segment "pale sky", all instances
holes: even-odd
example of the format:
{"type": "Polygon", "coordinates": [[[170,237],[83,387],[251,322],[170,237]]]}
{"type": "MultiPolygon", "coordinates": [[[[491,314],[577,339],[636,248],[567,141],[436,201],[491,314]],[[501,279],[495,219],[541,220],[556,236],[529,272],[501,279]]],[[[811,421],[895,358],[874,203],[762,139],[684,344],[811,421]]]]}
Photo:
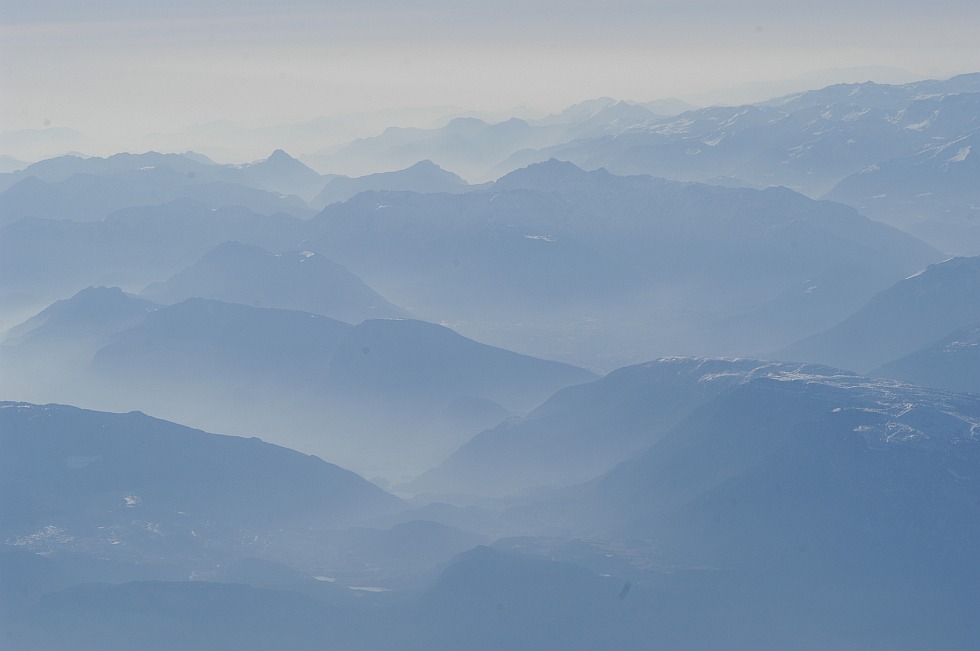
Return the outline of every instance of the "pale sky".
{"type": "Polygon", "coordinates": [[[169,133],[188,125],[226,119],[254,127],[321,117],[411,107],[447,107],[490,112],[525,106],[551,112],[600,95],[643,102],[668,97],[693,99],[708,91],[756,81],[787,79],[818,69],[881,65],[902,68],[917,77],[943,77],[980,70],[980,2],[973,0],[892,1],[700,0],[516,1],[423,0],[419,2],[279,0],[172,0],[165,2],[35,0],[31,2],[0,0],[0,131],[62,127],[75,128],[106,148],[120,148],[150,133],[169,133]]]}

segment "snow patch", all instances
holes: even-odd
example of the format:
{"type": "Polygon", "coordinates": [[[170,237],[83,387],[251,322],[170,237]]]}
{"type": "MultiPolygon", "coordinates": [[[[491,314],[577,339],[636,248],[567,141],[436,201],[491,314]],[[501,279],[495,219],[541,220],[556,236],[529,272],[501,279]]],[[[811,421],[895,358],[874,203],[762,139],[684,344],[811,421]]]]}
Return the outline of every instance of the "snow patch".
{"type": "Polygon", "coordinates": [[[747,114],[748,109],[742,109],[734,114],[733,116],[723,123],[722,122],[721,127],[728,127],[733,126],[738,118],[747,114]]]}
{"type": "Polygon", "coordinates": [[[927,128],[932,125],[934,119],[938,116],[939,112],[938,110],[933,113],[933,115],[919,123],[907,125],[905,128],[911,130],[920,131],[927,128]]]}
{"type": "Polygon", "coordinates": [[[962,341],[955,341],[946,345],[943,349],[942,353],[953,353],[970,348],[974,348],[978,346],[978,342],[962,341]]]}
{"type": "Polygon", "coordinates": [[[35,533],[25,536],[20,536],[6,542],[10,545],[22,547],[35,547],[54,544],[66,544],[73,541],[74,537],[68,534],[64,528],[53,525],[47,525],[35,533]]]}
{"type": "Polygon", "coordinates": [[[904,108],[899,111],[899,112],[892,116],[888,116],[884,119],[892,124],[896,124],[900,122],[906,113],[908,109],[904,108]]]}
{"type": "Polygon", "coordinates": [[[856,111],[846,114],[841,120],[844,122],[854,122],[864,115],[870,112],[871,108],[866,108],[860,111],[856,111]]]}
{"type": "Polygon", "coordinates": [[[690,126],[694,124],[695,120],[692,118],[686,118],[667,124],[654,132],[663,135],[676,135],[688,132],[690,126]]]}
{"type": "Polygon", "coordinates": [[[957,154],[948,160],[948,162],[955,163],[962,162],[967,159],[971,152],[972,145],[969,145],[960,149],[957,154]]]}
{"type": "Polygon", "coordinates": [[[928,437],[924,432],[905,423],[891,421],[884,424],[868,425],[863,425],[855,427],[853,431],[859,433],[866,435],[866,438],[873,438],[886,443],[906,443],[917,440],[927,439],[928,437]]]}

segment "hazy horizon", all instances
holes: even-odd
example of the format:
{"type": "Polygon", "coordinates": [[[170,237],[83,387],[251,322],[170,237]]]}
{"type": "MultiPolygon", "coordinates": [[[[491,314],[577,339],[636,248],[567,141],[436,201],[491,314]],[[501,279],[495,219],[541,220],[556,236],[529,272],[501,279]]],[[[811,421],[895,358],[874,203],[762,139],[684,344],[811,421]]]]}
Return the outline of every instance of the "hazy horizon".
{"type": "MultiPolygon", "coordinates": [[[[113,0],[85,4],[51,1],[23,5],[0,1],[3,102],[0,106],[1,153],[32,160],[74,149],[91,156],[122,150],[183,150],[205,129],[267,129],[313,122],[321,117],[321,146],[377,133],[386,126],[435,126],[455,115],[532,116],[556,112],[580,101],[606,96],[642,103],[674,97],[696,104],[755,101],[794,87],[771,82],[803,78],[797,89],[844,81],[903,82],[926,78],[943,78],[980,69],[980,48],[970,30],[980,19],[979,6],[958,0],[923,6],[911,3],[822,4],[706,1],[694,3],[620,1],[615,3],[454,3],[432,0],[407,8],[391,2],[322,4],[297,0],[286,3],[170,2],[164,7],[136,7],[113,0]],[[85,136],[65,145],[27,146],[17,131],[68,128],[85,136]]],[[[256,141],[204,152],[226,162],[246,162],[270,153],[256,141]]]]}

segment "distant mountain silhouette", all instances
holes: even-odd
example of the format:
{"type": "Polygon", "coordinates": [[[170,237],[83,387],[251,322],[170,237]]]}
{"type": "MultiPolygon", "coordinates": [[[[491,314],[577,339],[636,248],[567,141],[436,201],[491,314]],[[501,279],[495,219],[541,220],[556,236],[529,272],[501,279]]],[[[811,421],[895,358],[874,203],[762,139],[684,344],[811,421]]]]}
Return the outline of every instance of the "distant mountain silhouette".
{"type": "Polygon", "coordinates": [[[70,298],[58,301],[22,324],[9,330],[3,345],[22,345],[26,343],[47,346],[62,337],[78,344],[81,336],[91,336],[93,342],[106,342],[111,335],[137,323],[159,306],[153,302],[127,294],[117,287],[88,287],[70,298]]]}
{"type": "Polygon", "coordinates": [[[214,208],[229,206],[241,206],[264,215],[284,213],[307,218],[313,212],[299,199],[218,180],[200,181],[195,177],[165,167],[149,167],[106,176],[76,174],[62,181],[50,182],[28,177],[0,193],[0,224],[7,224],[26,217],[80,221],[100,221],[115,211],[134,206],[159,205],[180,199],[188,199],[205,203],[214,208]]]}
{"type": "Polygon", "coordinates": [[[88,287],[70,298],[56,302],[30,319],[8,331],[7,336],[0,344],[0,364],[5,370],[0,376],[0,393],[25,399],[49,400],[63,391],[71,391],[73,383],[78,382],[96,351],[107,344],[114,334],[138,324],[159,305],[122,292],[119,288],[88,287]]]}
{"type": "MultiPolygon", "coordinates": [[[[295,195],[307,201],[319,191],[326,179],[279,148],[266,159],[241,165],[218,164],[202,155],[191,152],[180,154],[167,154],[148,152],[139,154],[121,153],[104,158],[67,155],[38,162],[12,173],[0,174],[0,189],[5,190],[30,177],[56,186],[74,177],[140,179],[136,172],[170,171],[173,176],[164,178],[181,179],[187,185],[218,183],[283,195],[295,195]]],[[[291,199],[289,204],[298,209],[304,204],[291,199]]]]}
{"type": "Polygon", "coordinates": [[[453,193],[464,192],[471,189],[465,180],[428,160],[424,160],[399,171],[377,173],[355,178],[336,176],[328,180],[310,204],[316,208],[322,208],[329,204],[347,200],[362,191],[378,191],[383,190],[410,191],[422,193],[448,192],[453,193]]]}
{"type": "Polygon", "coordinates": [[[226,241],[235,240],[272,250],[288,250],[304,238],[304,221],[285,215],[264,216],[242,208],[212,208],[207,204],[189,200],[177,200],[161,206],[128,208],[112,214],[103,221],[82,223],[65,220],[25,219],[0,229],[0,277],[3,281],[0,293],[0,304],[20,308],[26,304],[35,313],[52,302],[92,285],[114,285],[134,290],[169,277],[195,262],[209,250],[226,241]]]}
{"type": "Polygon", "coordinates": [[[322,169],[339,170],[346,174],[368,174],[377,170],[380,161],[385,168],[403,168],[421,160],[430,160],[442,167],[453,170],[473,182],[487,181],[522,165],[507,163],[511,159],[519,159],[525,150],[533,151],[607,133],[616,133],[658,117],[653,111],[641,105],[601,98],[576,105],[560,113],[530,122],[516,118],[494,123],[471,117],[454,118],[442,127],[431,129],[407,128],[389,128],[377,136],[359,139],[344,145],[314,152],[308,159],[322,169]]]}
{"type": "Polygon", "coordinates": [[[227,176],[229,181],[241,183],[260,189],[298,196],[309,203],[324,184],[324,177],[281,149],[277,149],[266,159],[245,165],[223,168],[219,173],[227,176]]]}
{"type": "Polygon", "coordinates": [[[258,247],[238,242],[226,242],[213,249],[193,265],[164,282],[150,285],[140,294],[161,303],[170,304],[194,297],[211,298],[233,303],[313,312],[351,323],[357,323],[366,319],[404,316],[404,312],[389,303],[343,267],[309,251],[272,253],[258,247]]]}
{"type": "Polygon", "coordinates": [[[106,378],[116,378],[124,385],[132,386],[136,396],[145,393],[152,395],[151,386],[193,391],[244,386],[252,382],[272,381],[290,387],[302,387],[325,376],[330,359],[350,329],[351,325],[323,316],[296,311],[252,307],[207,299],[194,298],[152,312],[139,324],[115,335],[109,343],[95,354],[92,363],[93,371],[106,378]]]}
{"type": "Polygon", "coordinates": [[[147,152],[142,154],[120,153],[107,157],[83,157],[79,155],[65,155],[36,162],[16,172],[0,175],[0,187],[4,190],[27,178],[33,177],[40,181],[53,184],[65,181],[76,175],[104,177],[142,170],[146,171],[157,168],[165,168],[186,176],[191,179],[206,175],[215,165],[211,160],[190,154],[166,154],[154,152],[147,152]]]}

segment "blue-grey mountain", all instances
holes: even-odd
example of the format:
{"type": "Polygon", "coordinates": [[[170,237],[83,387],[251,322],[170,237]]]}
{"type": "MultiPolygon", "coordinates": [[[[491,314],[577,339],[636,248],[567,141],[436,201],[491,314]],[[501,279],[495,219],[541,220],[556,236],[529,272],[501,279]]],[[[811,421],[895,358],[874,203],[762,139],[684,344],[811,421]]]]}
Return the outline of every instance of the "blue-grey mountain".
{"type": "Polygon", "coordinates": [[[226,242],[211,250],[193,265],[162,283],[150,284],[140,295],[165,304],[172,304],[194,297],[217,299],[225,302],[312,312],[351,323],[373,318],[405,317],[404,312],[387,301],[342,266],[310,251],[291,251],[272,253],[261,248],[239,242],[226,242]]]}
{"type": "Polygon", "coordinates": [[[596,381],[563,389],[521,420],[508,420],[472,438],[444,462],[408,485],[411,491],[501,497],[540,488],[565,486],[590,480],[657,442],[660,438],[696,409],[734,386],[777,372],[820,372],[818,367],[776,363],[749,359],[737,360],[690,358],[669,358],[619,369],[596,381]]]}
{"type": "Polygon", "coordinates": [[[503,176],[490,190],[465,194],[363,193],[345,203],[328,206],[311,224],[318,236],[309,247],[339,262],[391,300],[427,320],[452,323],[465,334],[509,348],[607,368],[679,351],[703,354],[747,354],[780,340],[786,343],[835,324],[866,302],[875,292],[941,258],[938,252],[897,230],[869,221],[844,205],[813,201],[785,189],[730,189],[637,176],[621,178],[603,171],[585,172],[569,164],[552,161],[503,176]],[[630,341],[631,356],[622,355],[624,341],[630,341]],[[531,324],[518,330],[512,323],[531,324]]]}
{"type": "Polygon", "coordinates": [[[961,392],[980,393],[980,321],[954,331],[935,342],[905,356],[878,367],[869,374],[875,377],[886,377],[905,381],[915,384],[961,392]]]}
{"type": "Polygon", "coordinates": [[[322,189],[311,202],[312,207],[322,208],[329,204],[348,200],[360,192],[388,190],[397,191],[412,191],[422,193],[446,192],[451,193],[465,192],[471,189],[465,180],[428,160],[423,160],[402,170],[376,173],[354,178],[343,176],[335,176],[322,185],[322,189]]]}
{"type": "Polygon", "coordinates": [[[936,342],[956,328],[968,326],[980,319],[980,257],[955,258],[933,265],[877,294],[863,307],[834,327],[785,348],[777,353],[781,358],[813,361],[865,372],[936,342]]]}

